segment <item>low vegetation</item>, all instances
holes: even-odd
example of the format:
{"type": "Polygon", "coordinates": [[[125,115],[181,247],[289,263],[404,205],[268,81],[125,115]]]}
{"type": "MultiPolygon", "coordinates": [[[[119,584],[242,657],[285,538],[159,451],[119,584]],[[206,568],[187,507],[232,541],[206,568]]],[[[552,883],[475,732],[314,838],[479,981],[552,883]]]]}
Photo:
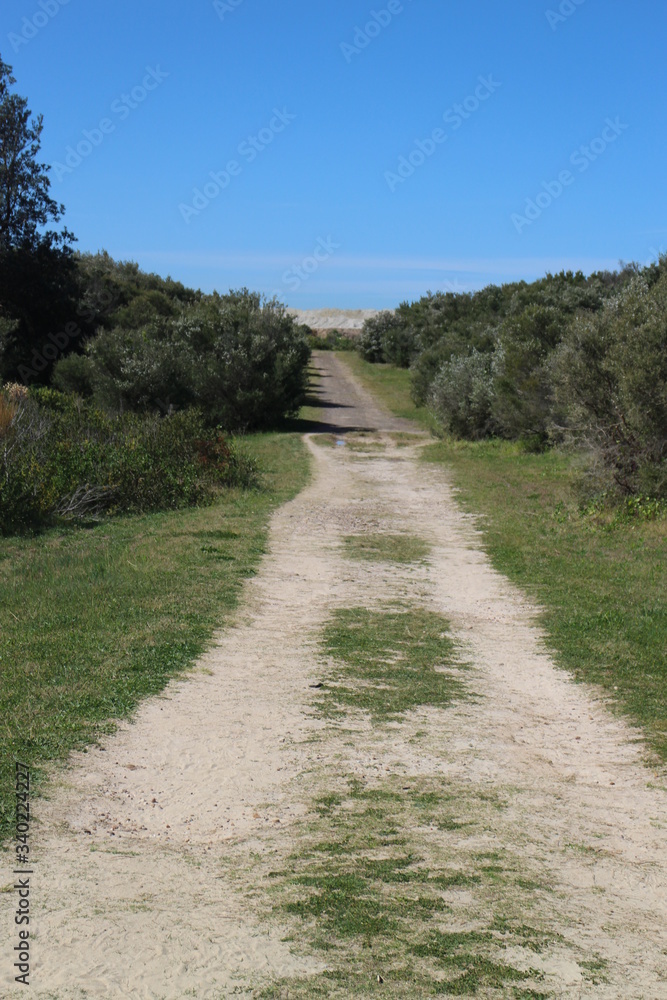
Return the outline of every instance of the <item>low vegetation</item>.
{"type": "Polygon", "coordinates": [[[317,350],[332,351],[356,351],[358,348],[358,336],[350,336],[337,330],[332,330],[327,332],[323,335],[309,334],[308,339],[309,346],[313,349],[317,350]]]}
{"type": "MultiPolygon", "coordinates": [[[[320,974],[273,984],[258,995],[264,997],[381,996],[410,998],[419,995],[547,997],[539,988],[544,976],[532,968],[535,956],[564,946],[547,928],[547,888],[516,854],[470,848],[492,828],[507,805],[497,793],[468,783],[462,788],[450,774],[404,776],[395,774],[375,779],[333,773],[291,839],[299,850],[289,855],[281,868],[270,873],[274,916],[289,927],[294,949],[321,955],[328,968],[320,974]]],[[[322,650],[332,669],[318,708],[344,736],[355,709],[371,716],[375,734],[389,724],[392,739],[413,710],[436,705],[444,708],[470,696],[470,687],[452,673],[462,668],[444,617],[408,606],[371,611],[357,608],[336,611],[323,635],[322,650]]]]}
{"type": "Polygon", "coordinates": [[[428,555],[430,548],[426,542],[417,536],[405,534],[384,534],[378,533],[347,536],[344,540],[345,552],[348,557],[371,561],[385,561],[403,563],[409,563],[421,561],[428,555]]]}
{"type": "Polygon", "coordinates": [[[47,389],[34,389],[29,392],[17,385],[0,392],[0,535],[67,522],[90,523],[112,515],[166,510],[211,503],[222,487],[255,485],[257,478],[254,463],[239,444],[208,428],[199,413],[192,409],[166,416],[103,412],[74,396],[47,389]]]}

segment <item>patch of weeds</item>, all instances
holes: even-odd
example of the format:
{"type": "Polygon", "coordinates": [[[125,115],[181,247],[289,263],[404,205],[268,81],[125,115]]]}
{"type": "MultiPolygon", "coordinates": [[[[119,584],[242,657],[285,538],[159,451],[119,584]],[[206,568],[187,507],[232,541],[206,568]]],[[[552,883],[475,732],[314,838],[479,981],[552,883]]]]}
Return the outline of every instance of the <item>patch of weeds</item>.
{"type": "MultiPolygon", "coordinates": [[[[280,880],[273,888],[274,912],[283,922],[287,916],[298,922],[290,928],[291,940],[324,957],[330,969],[307,979],[280,981],[291,1000],[316,996],[363,997],[379,994],[407,1000],[427,995],[486,996],[518,987],[516,995],[528,998],[538,972],[521,972],[501,960],[510,946],[541,952],[552,937],[523,922],[522,914],[514,921],[497,910],[508,901],[504,891],[500,896],[492,878],[514,885],[504,852],[484,852],[471,859],[476,868],[459,867],[430,854],[430,834],[420,850],[409,835],[423,810],[436,812],[446,801],[456,799],[451,786],[438,777],[412,779],[407,789],[397,777],[367,785],[357,777],[348,780],[348,791],[320,797],[304,827],[307,840],[291,858],[286,870],[272,875],[280,880]],[[473,900],[459,903],[444,893],[459,889],[473,893],[473,900]],[[471,913],[480,913],[480,903],[486,912],[475,929],[470,929],[471,913]]],[[[475,796],[470,816],[476,815],[481,804],[494,808],[483,796],[475,796]]],[[[464,820],[468,815],[463,801],[458,801],[464,820]]],[[[281,996],[281,992],[268,992],[260,996],[281,996]]]]}
{"type": "Polygon", "coordinates": [[[607,961],[598,956],[594,960],[582,961],[579,963],[584,980],[595,985],[601,985],[606,983],[607,979],[604,973],[608,966],[607,961]]]}
{"type": "Polygon", "coordinates": [[[447,633],[449,625],[447,619],[436,613],[416,608],[376,611],[362,608],[336,610],[326,627],[323,638],[323,649],[335,662],[326,696],[317,703],[322,714],[332,717],[349,707],[368,712],[375,723],[395,720],[407,712],[425,705],[443,707],[466,696],[466,689],[460,680],[436,668],[462,665],[453,642],[447,633]]]}
{"type": "Polygon", "coordinates": [[[532,880],[520,877],[515,879],[515,885],[523,890],[528,891],[546,890],[548,887],[542,884],[532,880]]]}
{"type": "Polygon", "coordinates": [[[439,830],[444,831],[456,831],[464,828],[470,825],[470,823],[458,821],[450,817],[445,817],[440,819],[436,819],[434,823],[439,830]]]}
{"type": "Polygon", "coordinates": [[[397,930],[398,924],[389,907],[373,892],[368,880],[356,874],[347,872],[331,873],[320,872],[312,875],[297,876],[292,882],[296,885],[316,889],[305,898],[284,904],[285,911],[304,919],[315,918],[319,928],[335,935],[339,938],[359,937],[369,941],[378,936],[385,936],[397,930]]]}
{"type": "Polygon", "coordinates": [[[490,927],[505,937],[510,936],[512,945],[516,944],[537,954],[544,952],[551,943],[564,941],[562,935],[542,931],[527,925],[521,924],[501,916],[497,916],[490,927]]]}
{"type": "Polygon", "coordinates": [[[332,814],[333,809],[341,805],[342,801],[341,797],[339,795],[331,794],[316,800],[314,806],[315,811],[322,817],[332,814]]]}
{"type": "Polygon", "coordinates": [[[423,433],[419,434],[416,434],[404,432],[392,432],[389,436],[394,444],[398,447],[409,447],[425,439],[423,433]]]}
{"type": "Polygon", "coordinates": [[[530,973],[522,972],[510,966],[492,960],[467,949],[472,945],[488,945],[492,940],[492,936],[487,932],[476,931],[447,933],[438,931],[432,931],[427,941],[412,947],[412,953],[419,957],[432,959],[442,968],[452,973],[461,973],[446,981],[437,984],[434,990],[435,994],[460,996],[467,995],[476,995],[480,989],[499,988],[510,982],[524,981],[532,977],[530,973]]]}
{"type": "Polygon", "coordinates": [[[416,563],[424,559],[430,553],[430,546],[422,539],[417,536],[406,534],[377,534],[350,535],[344,538],[345,554],[350,558],[372,561],[381,561],[403,563],[416,563]]]}

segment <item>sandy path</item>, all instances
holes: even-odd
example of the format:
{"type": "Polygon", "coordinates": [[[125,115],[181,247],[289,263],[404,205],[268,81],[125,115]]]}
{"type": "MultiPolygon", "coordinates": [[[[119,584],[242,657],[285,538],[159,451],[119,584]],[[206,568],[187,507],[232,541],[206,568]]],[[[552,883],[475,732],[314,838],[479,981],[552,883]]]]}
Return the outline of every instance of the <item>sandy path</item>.
{"type": "MultiPolygon", "coordinates": [[[[269,554],[246,588],[246,599],[234,627],[223,632],[192,674],[149,702],[102,748],[77,756],[47,802],[41,802],[34,895],[33,988],[14,993],[6,956],[1,969],[4,994],[56,998],[158,998],[250,996],[257,983],[319,971],[323,963],[291,951],[283,928],[266,921],[262,874],[290,851],[314,792],[356,774],[368,781],[387,775],[443,777],[465,797],[490,788],[506,802],[475,839],[448,835],[447,851],[461,857],[489,847],[517,857],[525,870],[550,887],[541,904],[560,943],[526,963],[545,972],[544,988],[557,997],[667,999],[667,797],[662,780],[643,765],[634,733],[608,713],[592,692],[573,684],[549,662],[527,601],[488,565],[471,519],[460,513],[442,470],[415,466],[417,446],[395,448],[387,432],[409,429],[370,402],[334,355],[319,358],[328,423],[349,428],[376,428],[383,451],[353,451],[308,440],[315,460],[312,485],[273,516],[269,554]],[[405,597],[446,615],[471,664],[476,699],[449,709],[416,711],[388,735],[361,724],[352,746],[325,728],[310,711],[323,666],[317,650],[321,629],[331,609],[383,602],[405,597]],[[340,546],[343,535],[367,531],[413,531],[433,545],[427,564],[405,567],[347,561],[340,546]],[[585,975],[585,961],[593,957],[605,960],[607,984],[594,985],[585,975]]],[[[443,851],[443,832],[421,831],[423,852],[443,851]]],[[[1,894],[2,926],[9,927],[14,898],[1,894]]]]}

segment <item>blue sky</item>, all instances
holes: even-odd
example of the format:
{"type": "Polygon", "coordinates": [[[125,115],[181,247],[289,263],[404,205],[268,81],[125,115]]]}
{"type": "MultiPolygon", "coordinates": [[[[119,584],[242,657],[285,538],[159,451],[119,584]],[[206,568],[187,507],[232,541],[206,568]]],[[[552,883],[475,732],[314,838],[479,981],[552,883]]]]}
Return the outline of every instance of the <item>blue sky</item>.
{"type": "Polygon", "coordinates": [[[657,0],[515,0],[510,5],[491,0],[319,0],[113,0],[3,0],[0,53],[14,68],[18,90],[44,118],[43,160],[54,165],[51,193],[66,206],[65,221],[84,250],[102,250],[207,291],[246,285],[299,307],[391,307],[436,289],[471,289],[570,267],[589,271],[625,260],[648,261],[667,246],[667,120],[666,3],[657,0]]]}

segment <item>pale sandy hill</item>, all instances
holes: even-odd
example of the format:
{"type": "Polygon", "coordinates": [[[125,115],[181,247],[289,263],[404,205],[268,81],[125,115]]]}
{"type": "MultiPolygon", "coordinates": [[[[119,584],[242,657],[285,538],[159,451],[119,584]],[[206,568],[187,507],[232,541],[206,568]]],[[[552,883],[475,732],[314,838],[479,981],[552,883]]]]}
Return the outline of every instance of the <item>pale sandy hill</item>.
{"type": "Polygon", "coordinates": [[[378,315],[378,310],[367,309],[363,310],[348,310],[330,309],[308,310],[288,309],[289,313],[297,318],[300,323],[307,325],[316,330],[331,330],[335,329],[343,331],[361,330],[365,320],[378,315]]]}

